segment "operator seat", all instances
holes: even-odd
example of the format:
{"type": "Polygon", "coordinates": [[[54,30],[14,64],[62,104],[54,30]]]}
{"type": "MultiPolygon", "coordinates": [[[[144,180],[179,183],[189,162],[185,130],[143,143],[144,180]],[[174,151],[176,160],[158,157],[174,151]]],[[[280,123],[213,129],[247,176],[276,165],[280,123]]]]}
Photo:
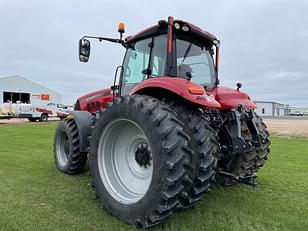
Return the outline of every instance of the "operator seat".
{"type": "Polygon", "coordinates": [[[190,80],[193,76],[193,71],[191,67],[189,66],[191,65],[185,64],[180,64],[179,66],[178,64],[177,71],[177,76],[182,78],[190,80]]]}

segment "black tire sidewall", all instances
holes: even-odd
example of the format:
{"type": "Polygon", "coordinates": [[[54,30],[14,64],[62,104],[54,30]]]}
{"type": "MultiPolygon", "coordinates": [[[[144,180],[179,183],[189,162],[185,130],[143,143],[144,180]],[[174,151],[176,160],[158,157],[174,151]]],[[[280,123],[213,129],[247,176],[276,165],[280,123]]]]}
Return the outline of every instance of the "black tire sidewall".
{"type": "Polygon", "coordinates": [[[112,213],[124,220],[133,222],[140,217],[148,216],[147,211],[151,211],[151,208],[157,207],[160,198],[156,193],[163,191],[164,185],[163,179],[166,177],[166,168],[163,166],[165,162],[163,153],[161,142],[162,140],[155,131],[157,128],[154,123],[150,123],[146,115],[136,108],[129,108],[129,104],[121,104],[114,107],[112,107],[106,110],[103,115],[104,119],[98,121],[96,125],[95,131],[92,136],[89,161],[90,165],[90,171],[92,176],[92,180],[95,180],[96,189],[99,197],[102,201],[103,205],[112,213]],[[153,172],[150,185],[144,197],[134,204],[127,205],[120,203],[112,197],[105,187],[101,178],[98,168],[98,147],[102,133],[105,127],[113,121],[122,118],[129,119],[137,124],[142,129],[150,144],[153,161],[153,172]]]}
{"type": "Polygon", "coordinates": [[[61,120],[57,128],[54,139],[54,157],[57,168],[61,171],[66,173],[68,172],[72,162],[73,144],[73,138],[70,130],[67,123],[63,120],[61,120]],[[67,159],[68,159],[67,163],[63,166],[59,164],[57,152],[57,146],[58,138],[64,131],[68,137],[69,141],[69,154],[67,159]]]}

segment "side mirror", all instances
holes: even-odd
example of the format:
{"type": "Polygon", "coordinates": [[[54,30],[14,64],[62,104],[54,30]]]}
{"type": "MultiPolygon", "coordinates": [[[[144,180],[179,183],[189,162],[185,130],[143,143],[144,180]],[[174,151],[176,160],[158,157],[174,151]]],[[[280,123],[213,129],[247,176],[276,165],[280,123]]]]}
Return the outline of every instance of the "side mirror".
{"type": "Polygon", "coordinates": [[[79,60],[82,62],[88,62],[90,54],[90,41],[86,39],[83,38],[79,40],[79,60]]]}

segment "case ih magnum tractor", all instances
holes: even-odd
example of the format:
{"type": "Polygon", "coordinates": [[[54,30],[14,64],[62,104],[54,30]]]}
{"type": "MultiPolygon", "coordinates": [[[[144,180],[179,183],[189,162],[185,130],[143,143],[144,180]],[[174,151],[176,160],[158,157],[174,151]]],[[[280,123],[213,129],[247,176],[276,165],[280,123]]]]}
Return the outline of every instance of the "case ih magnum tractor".
{"type": "Polygon", "coordinates": [[[255,185],[256,174],[267,158],[270,144],[269,135],[265,125],[254,111],[256,107],[247,94],[240,91],[241,84],[237,84],[237,89],[228,88],[219,86],[218,74],[219,40],[213,35],[190,23],[168,17],[167,21],[163,20],[133,36],[122,39],[125,24],[119,23],[120,39],[86,36],[79,41],[79,60],[87,63],[90,53],[90,43],[88,39],[95,39],[117,43],[123,46],[126,50],[123,64],[116,69],[114,85],[110,88],[94,92],[81,97],[76,102],[75,110],[67,117],[60,122],[55,134],[54,147],[55,162],[58,169],[67,174],[74,174],[82,171],[88,158],[92,186],[96,189],[96,195],[106,210],[123,221],[139,227],[148,228],[161,222],[176,210],[193,206],[209,190],[212,183],[216,181],[225,185],[230,185],[236,182],[242,182],[255,185]]]}

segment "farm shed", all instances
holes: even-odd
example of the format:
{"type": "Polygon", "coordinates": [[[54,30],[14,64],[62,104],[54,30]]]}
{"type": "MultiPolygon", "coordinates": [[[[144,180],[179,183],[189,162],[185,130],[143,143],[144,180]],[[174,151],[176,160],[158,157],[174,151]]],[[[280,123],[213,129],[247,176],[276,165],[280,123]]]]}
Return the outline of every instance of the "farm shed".
{"type": "Polygon", "coordinates": [[[24,103],[32,104],[38,106],[45,106],[49,103],[53,102],[54,103],[61,103],[62,98],[61,94],[53,90],[36,83],[25,78],[17,75],[13,76],[4,77],[0,78],[0,104],[8,102],[17,103],[17,102],[24,103]]]}
{"type": "Polygon", "coordinates": [[[271,101],[254,101],[255,104],[256,102],[257,108],[256,110],[257,114],[258,114],[262,116],[284,116],[284,104],[279,103],[271,101]]]}

